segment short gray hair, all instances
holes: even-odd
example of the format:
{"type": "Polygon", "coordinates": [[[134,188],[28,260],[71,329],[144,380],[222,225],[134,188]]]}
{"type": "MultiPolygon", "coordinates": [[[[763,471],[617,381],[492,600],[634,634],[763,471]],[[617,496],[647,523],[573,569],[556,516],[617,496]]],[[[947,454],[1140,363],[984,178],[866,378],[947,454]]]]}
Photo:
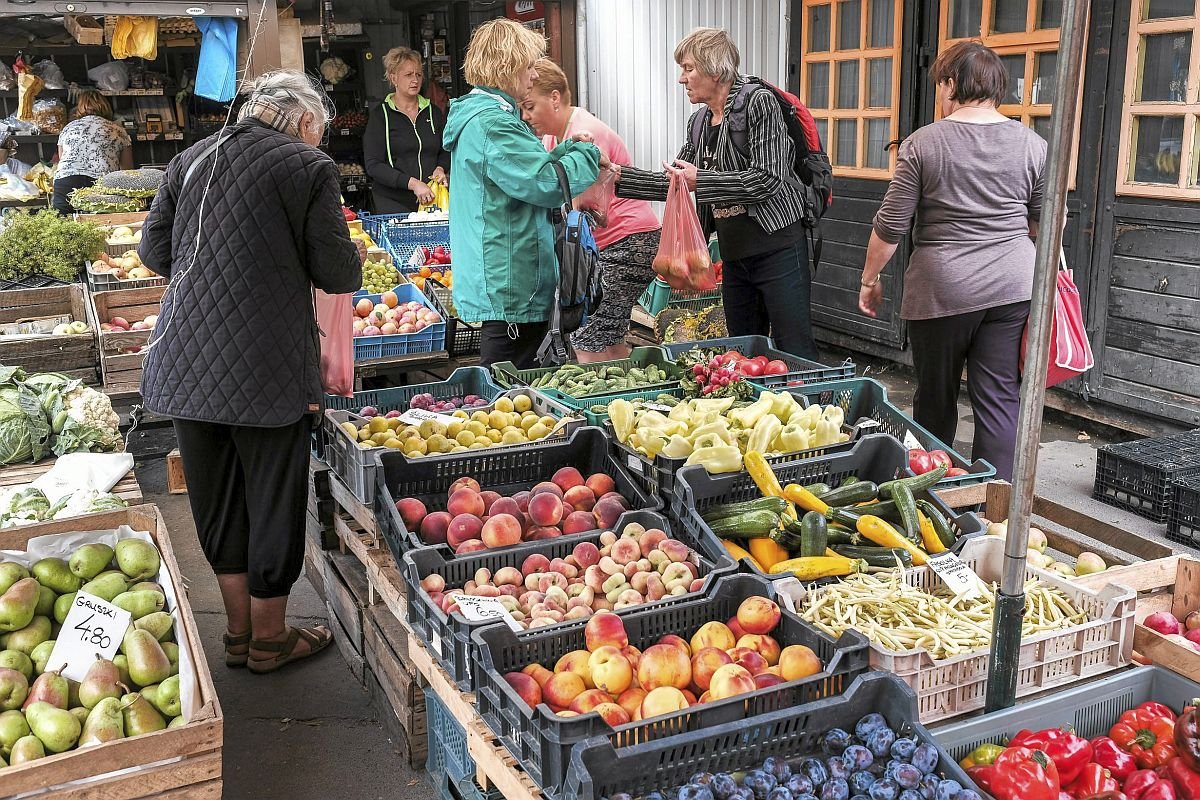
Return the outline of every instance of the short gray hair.
{"type": "Polygon", "coordinates": [[[732,82],[738,75],[740,63],[739,49],[727,32],[719,28],[703,27],[695,30],[678,43],[674,52],[674,58],[677,64],[681,64],[685,58],[690,58],[700,71],[723,82],[732,82]]]}
{"type": "Polygon", "coordinates": [[[292,70],[277,70],[263,74],[253,81],[247,89],[248,100],[265,99],[274,103],[290,116],[294,113],[296,124],[303,113],[312,113],[316,119],[321,119],[327,127],[333,118],[333,106],[320,84],[304,73],[292,70]]]}

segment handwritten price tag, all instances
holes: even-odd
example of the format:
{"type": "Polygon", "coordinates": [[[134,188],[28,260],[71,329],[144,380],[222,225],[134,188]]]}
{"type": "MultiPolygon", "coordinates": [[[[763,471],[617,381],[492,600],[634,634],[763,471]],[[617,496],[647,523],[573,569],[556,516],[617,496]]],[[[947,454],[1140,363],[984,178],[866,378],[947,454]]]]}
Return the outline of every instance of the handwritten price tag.
{"type": "Polygon", "coordinates": [[[80,591],[75,597],[57,638],[45,671],[57,671],[61,666],[63,675],[71,680],[82,681],[90,667],[98,657],[111,660],[116,654],[131,623],[130,613],[97,597],[80,591]]]}
{"type": "Polygon", "coordinates": [[[920,442],[911,431],[906,429],[904,439],[904,443],[905,447],[911,450],[914,449],[923,449],[920,442]]]}
{"type": "Polygon", "coordinates": [[[476,622],[502,620],[515,632],[520,632],[524,630],[518,622],[514,620],[500,601],[496,598],[459,595],[455,599],[460,611],[467,620],[476,622]]]}
{"type": "Polygon", "coordinates": [[[419,409],[411,409],[399,416],[400,421],[405,424],[412,425],[420,425],[422,421],[431,420],[438,421],[447,426],[451,423],[460,420],[454,416],[440,414],[419,409]]]}
{"type": "Polygon", "coordinates": [[[948,588],[958,597],[969,599],[979,595],[981,581],[975,572],[964,562],[952,553],[947,552],[928,558],[928,565],[939,577],[948,588]]]}

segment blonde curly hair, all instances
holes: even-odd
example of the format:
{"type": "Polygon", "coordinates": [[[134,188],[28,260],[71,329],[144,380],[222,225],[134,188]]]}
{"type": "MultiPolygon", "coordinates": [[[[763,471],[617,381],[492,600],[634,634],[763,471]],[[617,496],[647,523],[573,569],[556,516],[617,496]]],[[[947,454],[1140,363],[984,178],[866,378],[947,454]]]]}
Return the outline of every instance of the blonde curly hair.
{"type": "Polygon", "coordinates": [[[464,74],[468,82],[476,86],[494,87],[511,93],[520,83],[521,72],[529,69],[546,53],[546,41],[544,37],[512,20],[498,17],[479,26],[472,35],[467,51],[464,66],[464,74]]]}

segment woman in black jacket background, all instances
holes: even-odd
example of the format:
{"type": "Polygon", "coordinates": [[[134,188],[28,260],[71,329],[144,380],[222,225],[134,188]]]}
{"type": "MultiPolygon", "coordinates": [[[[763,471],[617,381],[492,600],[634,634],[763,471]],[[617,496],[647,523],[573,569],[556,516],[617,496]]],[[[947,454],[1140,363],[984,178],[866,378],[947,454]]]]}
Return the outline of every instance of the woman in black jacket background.
{"type": "Polygon", "coordinates": [[[446,117],[443,111],[420,94],[423,78],[423,63],[420,55],[412,49],[397,46],[384,56],[385,73],[395,89],[370,115],[363,141],[365,168],[371,180],[376,213],[385,214],[417,211],[419,205],[431,201],[434,196],[426,184],[431,178],[445,185],[450,167],[450,155],[443,149],[442,138],[446,117]]]}

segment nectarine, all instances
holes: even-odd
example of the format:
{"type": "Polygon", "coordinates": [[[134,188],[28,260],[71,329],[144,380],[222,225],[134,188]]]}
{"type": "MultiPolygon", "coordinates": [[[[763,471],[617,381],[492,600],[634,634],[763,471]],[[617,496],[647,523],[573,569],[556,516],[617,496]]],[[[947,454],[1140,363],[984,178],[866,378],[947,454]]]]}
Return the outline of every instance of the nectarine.
{"type": "Polygon", "coordinates": [[[643,652],[638,664],[637,673],[640,686],[652,693],[654,689],[662,687],[673,687],[677,689],[685,689],[692,682],[690,658],[683,649],[674,644],[657,644],[648,648],[643,652]]]}
{"type": "Polygon", "coordinates": [[[588,666],[593,682],[597,689],[602,690],[614,696],[618,696],[632,685],[633,669],[619,648],[607,644],[594,650],[588,660],[588,666]]]}
{"type": "Polygon", "coordinates": [[[781,616],[779,606],[773,601],[768,598],[756,595],[745,598],[739,606],[736,615],[739,623],[746,633],[757,634],[769,634],[778,624],[781,616]]]}

